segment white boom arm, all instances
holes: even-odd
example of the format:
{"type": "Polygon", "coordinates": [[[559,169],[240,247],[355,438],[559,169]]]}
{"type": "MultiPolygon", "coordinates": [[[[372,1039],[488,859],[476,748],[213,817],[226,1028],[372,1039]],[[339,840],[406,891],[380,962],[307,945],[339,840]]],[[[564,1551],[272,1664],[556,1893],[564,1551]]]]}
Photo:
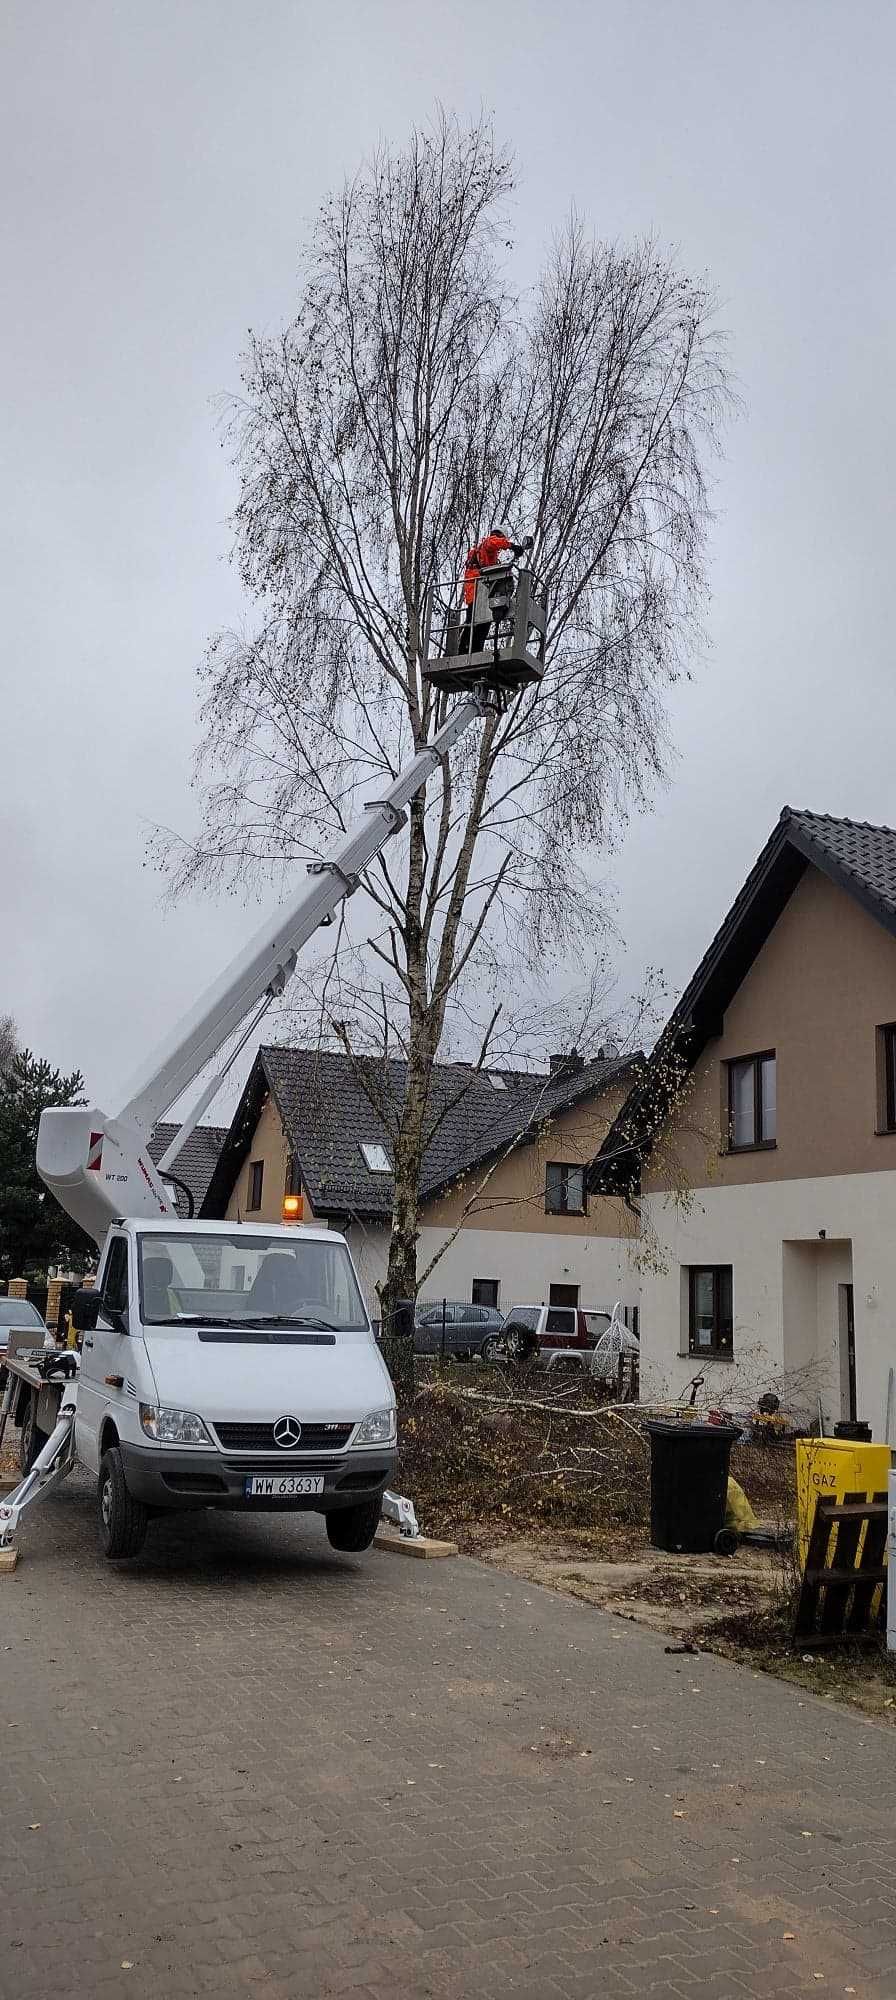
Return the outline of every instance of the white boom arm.
{"type": "MultiPolygon", "coordinates": [[[[454,707],[439,731],[394,781],[382,798],[370,803],[330,858],[309,863],[305,883],[293,903],[262,927],[230,968],[223,973],[130,1082],[122,1111],[114,1118],[97,1109],[49,1109],[41,1115],[37,1152],[37,1171],[63,1207],[101,1246],[111,1222],[122,1215],[155,1217],[174,1212],[174,1201],[145,1149],[153,1127],[256,1007],[258,1011],[244,1040],[295,971],[297,953],[357,885],[363,871],[405,822],[405,808],[459,737],[488,708],[483,695],[472,694],[454,707]]],[[[164,1157],[163,1165],[168,1168],[218,1087],[221,1076],[212,1079],[164,1157]]]]}

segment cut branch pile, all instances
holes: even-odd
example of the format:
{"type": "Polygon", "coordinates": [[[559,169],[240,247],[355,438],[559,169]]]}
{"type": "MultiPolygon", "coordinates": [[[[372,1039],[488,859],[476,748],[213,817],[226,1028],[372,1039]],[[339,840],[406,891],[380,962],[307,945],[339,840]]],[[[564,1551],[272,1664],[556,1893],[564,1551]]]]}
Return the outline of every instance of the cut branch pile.
{"type": "MultiPolygon", "coordinates": [[[[469,1386],[453,1377],[418,1381],[414,1398],[404,1409],[400,1432],[402,1489],[410,1494],[426,1532],[455,1539],[468,1551],[516,1537],[585,1542],[593,1556],[622,1557],[644,1549],[649,1519],[649,1440],[642,1428],[646,1410],[604,1402],[588,1379],[555,1386],[549,1378],[489,1371],[486,1387],[469,1386]]],[[[747,1444],[734,1446],[731,1469],[759,1514],[775,1518],[792,1506],[793,1455],[747,1444]]]]}
{"type": "Polygon", "coordinates": [[[437,1380],[421,1383],[404,1416],[401,1431],[401,1478],[429,1532],[449,1534],[468,1548],[511,1536],[586,1530],[590,1541],[612,1543],[624,1529],[640,1544],[649,1514],[648,1445],[636,1417],[602,1401],[582,1380],[556,1388],[539,1384],[538,1394],[509,1376],[494,1375],[487,1390],[437,1380]]]}

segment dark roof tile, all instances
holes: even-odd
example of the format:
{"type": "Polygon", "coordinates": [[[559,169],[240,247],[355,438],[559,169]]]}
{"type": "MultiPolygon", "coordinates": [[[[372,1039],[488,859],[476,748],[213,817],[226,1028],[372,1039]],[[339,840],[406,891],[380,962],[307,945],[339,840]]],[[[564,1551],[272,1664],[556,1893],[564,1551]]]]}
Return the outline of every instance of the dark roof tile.
{"type": "MultiPolygon", "coordinates": [[[[208,1213],[220,1212],[246,1154],[266,1090],[271,1090],[315,1212],[385,1220],[391,1215],[394,1193],[393,1174],[369,1170],[361,1150],[362,1142],[379,1143],[393,1159],[395,1125],[406,1095],[407,1065],[402,1059],[350,1056],[342,1052],[296,1049],[272,1045],[260,1049],[209,1193],[208,1213]]],[[[433,1194],[478,1162],[487,1160],[519,1134],[586,1096],[596,1094],[627,1068],[627,1059],[598,1060],[554,1076],[508,1069],[489,1072],[463,1063],[435,1065],[425,1128],[429,1135],[420,1183],[423,1194],[433,1194]]]]}
{"type": "Polygon", "coordinates": [[[803,837],[817,852],[812,856],[824,866],[824,858],[868,896],[879,899],[883,906],[896,916],[896,830],[883,825],[878,826],[787,807],[781,817],[790,832],[803,837]]]}
{"type": "MultiPolygon", "coordinates": [[[[199,1124],[191,1133],[174,1164],[173,1171],[191,1190],[197,1216],[207,1192],[217,1162],[230,1128],[199,1124]]],[[[161,1158],[179,1128],[176,1123],[161,1123],[155,1127],[147,1146],[151,1157],[156,1163],[161,1158]]],[[[178,1215],[187,1216],[187,1202],[178,1190],[176,1198],[178,1215]]]]}

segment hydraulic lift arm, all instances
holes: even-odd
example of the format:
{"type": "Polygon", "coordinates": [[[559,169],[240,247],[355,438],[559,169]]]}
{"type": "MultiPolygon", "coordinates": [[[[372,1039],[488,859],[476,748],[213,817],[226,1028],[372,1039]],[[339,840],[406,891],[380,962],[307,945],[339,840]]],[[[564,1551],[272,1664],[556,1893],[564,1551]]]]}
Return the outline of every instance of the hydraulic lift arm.
{"type": "Polygon", "coordinates": [[[370,802],[330,857],[309,863],[305,880],[294,901],[263,926],[232,965],[220,976],[130,1082],[121,1111],[113,1117],[96,1107],[47,1109],[41,1116],[37,1152],[37,1171],[63,1207],[101,1247],[110,1224],[121,1215],[156,1217],[174,1212],[173,1198],[162,1178],[219,1087],[237,1051],[205,1087],[157,1169],[146,1148],[153,1127],[251,1014],[241,1048],[274,998],[281,993],[294,972],[299,951],[357,885],[364,870],[406,821],[406,807],[463,732],[491,709],[485,682],[457,703],[430,742],[405,767],[380,799],[370,802]]]}

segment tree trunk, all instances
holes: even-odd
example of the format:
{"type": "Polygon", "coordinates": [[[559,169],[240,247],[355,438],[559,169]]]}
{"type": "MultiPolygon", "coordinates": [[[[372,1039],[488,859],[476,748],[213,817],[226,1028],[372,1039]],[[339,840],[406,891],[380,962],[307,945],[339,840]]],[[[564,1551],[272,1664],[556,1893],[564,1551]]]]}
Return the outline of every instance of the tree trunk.
{"type": "Polygon", "coordinates": [[[407,1095],[398,1132],[395,1156],[395,1186],[392,1227],[386,1278],[381,1294],[384,1352],[400,1402],[413,1394],[413,1332],[402,1325],[402,1315],[396,1311],[402,1301],[416,1302],[417,1283],[418,1210],[430,1062],[425,1051],[415,1047],[412,1039],[410,1051],[407,1095]]]}

